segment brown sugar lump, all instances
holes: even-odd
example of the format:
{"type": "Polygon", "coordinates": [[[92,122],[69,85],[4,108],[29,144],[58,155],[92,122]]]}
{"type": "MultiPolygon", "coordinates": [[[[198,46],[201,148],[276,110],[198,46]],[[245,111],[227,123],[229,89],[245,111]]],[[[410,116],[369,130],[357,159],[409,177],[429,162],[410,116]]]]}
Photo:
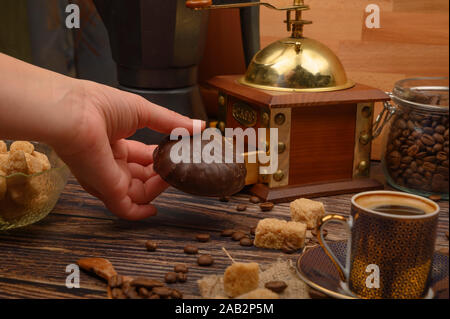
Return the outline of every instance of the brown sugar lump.
{"type": "Polygon", "coordinates": [[[237,299],[279,299],[279,298],[278,294],[268,289],[264,288],[259,288],[242,295],[236,298],[237,299]]]}
{"type": "Polygon", "coordinates": [[[290,209],[291,217],[292,221],[305,223],[308,229],[315,229],[317,226],[319,220],[325,215],[325,211],[323,203],[316,201],[311,200],[304,198],[300,198],[290,203],[290,209]]]}
{"type": "Polygon", "coordinates": [[[31,155],[32,154],[25,153],[25,157],[27,164],[28,170],[28,174],[36,174],[44,171],[43,164],[41,160],[31,155]]]}
{"type": "Polygon", "coordinates": [[[303,248],[305,243],[306,233],[306,224],[298,222],[287,221],[271,218],[260,220],[256,228],[254,245],[261,248],[276,249],[282,249],[287,244],[298,249],[303,248]]]}
{"type": "Polygon", "coordinates": [[[28,167],[26,159],[25,152],[21,151],[17,151],[13,152],[10,152],[7,163],[6,162],[5,170],[8,175],[18,173],[28,174],[28,167]]]}
{"type": "Polygon", "coordinates": [[[10,147],[10,152],[22,151],[29,154],[32,154],[34,150],[34,147],[32,143],[25,141],[15,141],[17,142],[13,142],[10,147]]]}
{"type": "Polygon", "coordinates": [[[227,295],[234,298],[235,297],[251,291],[257,288],[259,283],[259,265],[256,263],[234,263],[227,268],[224,274],[223,281],[224,285],[224,289],[227,295]]]}
{"type": "Polygon", "coordinates": [[[0,140],[0,154],[6,154],[7,152],[7,147],[6,143],[2,140],[0,140]]]}
{"type": "Polygon", "coordinates": [[[6,166],[8,162],[9,155],[6,152],[5,154],[1,153],[0,154],[0,168],[5,174],[6,172],[6,166]]]}
{"type": "Polygon", "coordinates": [[[45,171],[51,169],[51,165],[50,162],[48,158],[45,154],[35,151],[34,152],[30,154],[40,161],[42,165],[42,170],[45,171]]]}

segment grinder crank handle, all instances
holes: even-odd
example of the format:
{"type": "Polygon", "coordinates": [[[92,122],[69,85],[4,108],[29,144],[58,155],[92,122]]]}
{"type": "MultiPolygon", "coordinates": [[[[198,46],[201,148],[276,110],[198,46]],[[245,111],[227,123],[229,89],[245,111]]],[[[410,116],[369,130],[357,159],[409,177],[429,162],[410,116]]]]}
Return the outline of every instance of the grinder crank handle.
{"type": "Polygon", "coordinates": [[[302,4],[285,7],[277,7],[269,3],[261,2],[252,2],[236,3],[217,5],[213,5],[211,0],[186,0],[186,7],[196,10],[205,9],[217,9],[238,8],[242,8],[258,6],[264,6],[271,9],[283,11],[302,10],[308,10],[310,6],[302,4]]]}

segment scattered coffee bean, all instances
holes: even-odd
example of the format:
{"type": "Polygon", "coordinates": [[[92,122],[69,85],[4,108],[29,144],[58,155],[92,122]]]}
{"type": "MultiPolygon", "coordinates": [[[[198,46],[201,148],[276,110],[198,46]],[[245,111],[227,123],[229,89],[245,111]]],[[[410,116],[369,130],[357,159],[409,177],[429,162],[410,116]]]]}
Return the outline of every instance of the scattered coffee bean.
{"type": "Polygon", "coordinates": [[[194,246],[190,245],[188,245],[184,247],[184,252],[187,254],[197,254],[198,252],[198,248],[194,246]]]}
{"type": "Polygon", "coordinates": [[[132,299],[139,299],[140,297],[136,289],[136,287],[127,285],[127,286],[122,289],[123,293],[129,298],[132,299]]]}
{"type": "Polygon", "coordinates": [[[148,298],[150,296],[150,292],[144,287],[142,287],[138,289],[138,294],[143,298],[148,298]]]}
{"type": "Polygon", "coordinates": [[[231,237],[232,235],[235,231],[236,230],[230,229],[225,229],[227,230],[223,230],[221,234],[222,237],[231,237]]]}
{"type": "Polygon", "coordinates": [[[123,276],[119,275],[114,275],[116,276],[112,276],[108,281],[108,283],[109,287],[114,288],[121,287],[123,283],[123,276]]]}
{"type": "Polygon", "coordinates": [[[145,245],[148,251],[153,252],[157,250],[157,245],[156,243],[151,241],[147,241],[145,245]]]}
{"type": "Polygon", "coordinates": [[[179,291],[175,289],[173,289],[170,296],[174,299],[182,299],[183,297],[182,293],[179,291]]]}
{"type": "Polygon", "coordinates": [[[245,237],[240,240],[240,245],[242,246],[244,246],[248,247],[253,246],[253,240],[249,239],[251,238],[245,237]]]}
{"type": "Polygon", "coordinates": [[[246,235],[244,232],[240,231],[235,231],[232,235],[232,239],[235,241],[239,241],[243,238],[247,236],[246,235]]]}
{"type": "Polygon", "coordinates": [[[296,246],[289,242],[285,242],[282,248],[282,251],[287,254],[291,254],[295,253],[298,249],[296,246]]]}
{"type": "Polygon", "coordinates": [[[262,211],[266,212],[267,211],[271,211],[273,209],[274,205],[273,203],[269,202],[264,202],[266,203],[262,203],[259,205],[261,210],[262,211]]]}
{"type": "Polygon", "coordinates": [[[283,281],[270,281],[272,282],[268,282],[265,284],[265,288],[274,291],[272,292],[281,293],[287,288],[287,284],[283,281]]]}
{"type": "Polygon", "coordinates": [[[171,283],[175,283],[177,280],[177,273],[173,272],[168,272],[165,276],[165,282],[171,284],[171,283]]]}
{"type": "Polygon", "coordinates": [[[196,237],[197,241],[201,242],[205,243],[203,242],[208,242],[210,239],[210,235],[208,234],[200,234],[196,235],[196,237]]]}
{"type": "Polygon", "coordinates": [[[442,198],[440,195],[431,195],[428,197],[431,201],[432,200],[436,202],[440,201],[442,198]]]}
{"type": "Polygon", "coordinates": [[[188,267],[184,264],[178,264],[174,266],[174,271],[177,273],[188,273],[188,267]]]}
{"type": "Polygon", "coordinates": [[[114,299],[125,299],[127,298],[125,294],[123,293],[122,289],[118,288],[113,288],[111,291],[111,297],[114,299]]]}
{"type": "Polygon", "coordinates": [[[238,205],[237,204],[236,210],[239,211],[245,211],[247,208],[247,206],[242,204],[238,205]]]}
{"type": "Polygon", "coordinates": [[[150,289],[158,287],[162,287],[165,285],[160,281],[143,277],[137,277],[131,281],[129,285],[131,286],[138,287],[144,287],[148,289],[150,289]]]}
{"type": "Polygon", "coordinates": [[[251,196],[249,200],[251,203],[257,204],[261,202],[260,198],[256,196],[251,196]]]}
{"type": "Polygon", "coordinates": [[[182,272],[178,273],[177,274],[177,281],[183,283],[187,281],[187,277],[186,273],[180,273],[182,272]]]}
{"type": "Polygon", "coordinates": [[[256,232],[256,227],[254,227],[250,229],[250,234],[254,236],[256,232]]]}
{"type": "Polygon", "coordinates": [[[309,291],[309,295],[311,299],[331,299],[330,297],[323,293],[314,289],[310,288],[309,291]]]}
{"type": "Polygon", "coordinates": [[[156,294],[152,294],[148,299],[161,299],[161,297],[160,296],[156,294]]]}
{"type": "Polygon", "coordinates": [[[229,197],[226,196],[224,197],[219,198],[220,201],[223,202],[229,202],[229,197]]]}
{"type": "Polygon", "coordinates": [[[201,266],[211,266],[214,262],[214,261],[211,255],[200,255],[197,260],[198,265],[201,266]]]}
{"type": "Polygon", "coordinates": [[[155,287],[152,291],[152,293],[157,295],[161,298],[167,298],[171,296],[172,290],[172,289],[165,287],[155,287]]]}

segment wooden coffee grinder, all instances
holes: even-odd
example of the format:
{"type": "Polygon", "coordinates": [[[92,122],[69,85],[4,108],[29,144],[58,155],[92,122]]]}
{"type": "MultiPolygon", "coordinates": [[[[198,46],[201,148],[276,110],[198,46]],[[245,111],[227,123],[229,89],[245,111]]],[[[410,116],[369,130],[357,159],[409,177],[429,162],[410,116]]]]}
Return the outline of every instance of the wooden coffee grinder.
{"type": "MultiPolygon", "coordinates": [[[[208,83],[219,91],[218,105],[219,111],[217,127],[223,132],[225,128],[278,128],[278,143],[279,161],[278,170],[272,175],[260,175],[257,168],[248,164],[247,185],[251,185],[250,192],[268,201],[277,202],[285,202],[300,197],[313,197],[378,189],[383,187],[380,183],[369,178],[374,102],[390,100],[388,96],[381,90],[352,82],[348,78],[341,62],[329,48],[317,41],[303,36],[303,25],[313,23],[302,19],[302,12],[310,8],[301,0],[294,0],[294,6],[283,8],[276,8],[271,5],[259,2],[243,3],[213,6],[210,1],[188,1],[188,7],[208,9],[263,5],[287,12],[287,30],[292,32],[290,37],[276,41],[257,53],[249,66],[245,75],[215,77],[208,83]]],[[[268,138],[267,150],[271,149],[268,138]]]]}

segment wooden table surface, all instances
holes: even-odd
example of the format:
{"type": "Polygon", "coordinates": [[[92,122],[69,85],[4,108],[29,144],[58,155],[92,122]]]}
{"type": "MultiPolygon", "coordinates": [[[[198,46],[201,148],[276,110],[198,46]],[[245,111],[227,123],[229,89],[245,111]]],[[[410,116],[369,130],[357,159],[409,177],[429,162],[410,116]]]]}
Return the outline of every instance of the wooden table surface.
{"type": "MultiPolygon", "coordinates": [[[[139,222],[131,222],[119,220],[110,214],[97,199],[84,192],[74,178],[70,179],[54,211],[44,220],[25,228],[0,232],[0,298],[106,298],[106,283],[81,271],[80,288],[69,289],[65,287],[67,265],[75,263],[81,257],[103,257],[109,259],[120,274],[135,276],[145,276],[162,280],[167,272],[172,270],[175,263],[186,263],[190,269],[187,283],[172,285],[183,292],[186,298],[200,297],[196,281],[206,275],[213,274],[221,274],[231,262],[220,248],[225,247],[236,261],[253,261],[265,264],[274,262],[278,257],[295,259],[299,255],[286,255],[277,251],[260,249],[255,247],[243,247],[227,238],[220,237],[220,232],[226,228],[247,229],[254,227],[261,218],[272,217],[289,219],[289,204],[279,204],[270,212],[261,212],[258,206],[249,202],[249,195],[241,194],[232,197],[229,202],[221,202],[217,199],[194,197],[170,188],[155,201],[159,211],[158,216],[139,222]],[[211,267],[199,267],[196,263],[196,257],[184,254],[183,249],[186,244],[196,244],[202,252],[209,253],[215,258],[215,264],[211,267]],[[210,233],[212,240],[207,243],[197,243],[194,236],[199,233],[210,233]],[[148,239],[158,243],[159,249],[155,252],[146,251],[144,244],[148,239]],[[236,212],[236,205],[241,203],[248,204],[248,209],[243,212],[236,212]]],[[[338,213],[348,215],[350,207],[349,200],[352,194],[317,198],[323,202],[328,213],[338,213]]],[[[448,230],[449,222],[449,202],[440,202],[441,210],[437,242],[437,249],[448,248],[448,240],[445,234],[448,230]]],[[[327,240],[342,240],[346,238],[345,232],[337,226],[330,225],[327,240]]]]}

